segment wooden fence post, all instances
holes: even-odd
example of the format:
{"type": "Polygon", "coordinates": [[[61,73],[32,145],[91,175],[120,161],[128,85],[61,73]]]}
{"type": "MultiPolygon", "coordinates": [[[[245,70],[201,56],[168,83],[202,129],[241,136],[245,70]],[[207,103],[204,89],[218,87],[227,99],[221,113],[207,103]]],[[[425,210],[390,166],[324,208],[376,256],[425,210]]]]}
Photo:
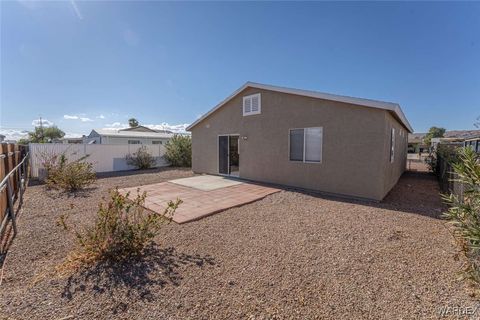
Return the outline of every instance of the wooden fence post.
{"type": "MultiPolygon", "coordinates": [[[[3,221],[7,205],[7,195],[6,188],[4,188],[4,189],[0,191],[0,221],[3,221]]],[[[5,156],[2,152],[2,154],[0,154],[0,182],[6,175],[5,160],[5,156]]],[[[2,150],[0,150],[0,151],[4,151],[2,150]]]]}

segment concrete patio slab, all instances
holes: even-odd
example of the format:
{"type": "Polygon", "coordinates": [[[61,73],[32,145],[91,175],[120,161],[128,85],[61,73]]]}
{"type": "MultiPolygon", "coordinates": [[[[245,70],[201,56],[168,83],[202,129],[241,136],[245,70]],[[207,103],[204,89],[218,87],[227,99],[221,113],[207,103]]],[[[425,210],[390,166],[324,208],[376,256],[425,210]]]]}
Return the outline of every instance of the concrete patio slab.
{"type": "Polygon", "coordinates": [[[203,175],[194,177],[180,179],[159,183],[129,188],[120,189],[119,191],[123,194],[130,192],[132,197],[136,195],[136,190],[145,191],[147,195],[144,206],[147,209],[157,213],[163,213],[169,201],[177,199],[181,199],[183,202],[174,214],[173,221],[179,223],[183,223],[196,220],[225,210],[234,207],[239,206],[259,200],[270,194],[275,193],[280,191],[280,189],[268,187],[239,180],[232,180],[227,178],[215,176],[203,175]]]}
{"type": "Polygon", "coordinates": [[[192,177],[177,179],[169,181],[169,182],[205,191],[209,191],[231,186],[240,184],[243,182],[229,178],[220,176],[204,175],[192,177]]]}

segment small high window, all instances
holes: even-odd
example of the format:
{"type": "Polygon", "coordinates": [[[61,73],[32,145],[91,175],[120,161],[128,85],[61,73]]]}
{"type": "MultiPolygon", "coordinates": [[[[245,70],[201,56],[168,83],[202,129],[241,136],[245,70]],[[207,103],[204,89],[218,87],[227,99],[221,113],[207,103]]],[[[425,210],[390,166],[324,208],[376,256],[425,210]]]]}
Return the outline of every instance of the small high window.
{"type": "Polygon", "coordinates": [[[140,140],[128,140],[128,144],[141,144],[140,140]]]}
{"type": "Polygon", "coordinates": [[[152,141],[152,144],[163,144],[162,141],[152,141]]]}
{"type": "Polygon", "coordinates": [[[261,113],[261,94],[259,93],[243,97],[243,116],[259,114],[261,113]]]}

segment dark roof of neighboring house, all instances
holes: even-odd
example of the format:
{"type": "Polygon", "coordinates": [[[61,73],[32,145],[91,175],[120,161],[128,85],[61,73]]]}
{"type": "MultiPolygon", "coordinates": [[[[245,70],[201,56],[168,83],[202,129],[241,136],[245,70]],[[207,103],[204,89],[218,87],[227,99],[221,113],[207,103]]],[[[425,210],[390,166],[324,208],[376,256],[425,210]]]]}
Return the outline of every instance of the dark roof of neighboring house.
{"type": "MultiPolygon", "coordinates": [[[[121,137],[125,137],[148,138],[172,138],[174,134],[154,131],[132,131],[128,130],[126,131],[106,129],[93,129],[92,132],[96,132],[97,134],[101,136],[121,137]]],[[[89,137],[90,137],[92,133],[90,133],[89,137]]]]}
{"type": "Polygon", "coordinates": [[[254,88],[278,92],[309,97],[352,104],[367,107],[381,109],[389,111],[406,127],[409,132],[414,132],[398,103],[387,102],[368,99],[351,97],[325,93],[314,91],[290,88],[283,87],[250,82],[245,83],[245,84],[224,100],[190,125],[186,130],[190,130],[195,126],[224,105],[242,91],[247,88],[254,88]]]}
{"type": "MultiPolygon", "coordinates": [[[[446,131],[443,138],[449,138],[470,139],[474,139],[478,137],[480,137],[480,130],[452,130],[450,131],[446,131]]],[[[408,135],[408,142],[411,143],[422,143],[426,135],[426,133],[412,133],[408,135]]]]}
{"type": "Polygon", "coordinates": [[[121,129],[117,130],[120,131],[126,131],[145,132],[151,132],[162,133],[171,134],[174,132],[167,130],[160,130],[152,129],[148,127],[144,126],[136,126],[138,127],[133,127],[121,129]]]}
{"type": "Polygon", "coordinates": [[[118,130],[121,131],[130,131],[147,132],[156,132],[156,131],[147,127],[143,126],[137,126],[135,127],[131,127],[118,130]]]}
{"type": "Polygon", "coordinates": [[[480,136],[480,130],[454,130],[450,131],[447,131],[444,136],[444,137],[449,138],[464,138],[466,139],[472,137],[480,136]]]}

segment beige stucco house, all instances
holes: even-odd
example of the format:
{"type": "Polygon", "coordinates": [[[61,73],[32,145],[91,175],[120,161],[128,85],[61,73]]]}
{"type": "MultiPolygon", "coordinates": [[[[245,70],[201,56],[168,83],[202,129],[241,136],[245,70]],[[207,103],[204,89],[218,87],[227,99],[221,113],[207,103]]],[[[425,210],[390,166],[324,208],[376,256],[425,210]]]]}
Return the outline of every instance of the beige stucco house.
{"type": "Polygon", "coordinates": [[[396,183],[406,168],[407,142],[408,133],[413,131],[399,105],[394,103],[349,97],[248,82],[186,129],[192,132],[192,168],[194,172],[235,176],[255,181],[278,184],[345,196],[381,200],[396,183]]]}

